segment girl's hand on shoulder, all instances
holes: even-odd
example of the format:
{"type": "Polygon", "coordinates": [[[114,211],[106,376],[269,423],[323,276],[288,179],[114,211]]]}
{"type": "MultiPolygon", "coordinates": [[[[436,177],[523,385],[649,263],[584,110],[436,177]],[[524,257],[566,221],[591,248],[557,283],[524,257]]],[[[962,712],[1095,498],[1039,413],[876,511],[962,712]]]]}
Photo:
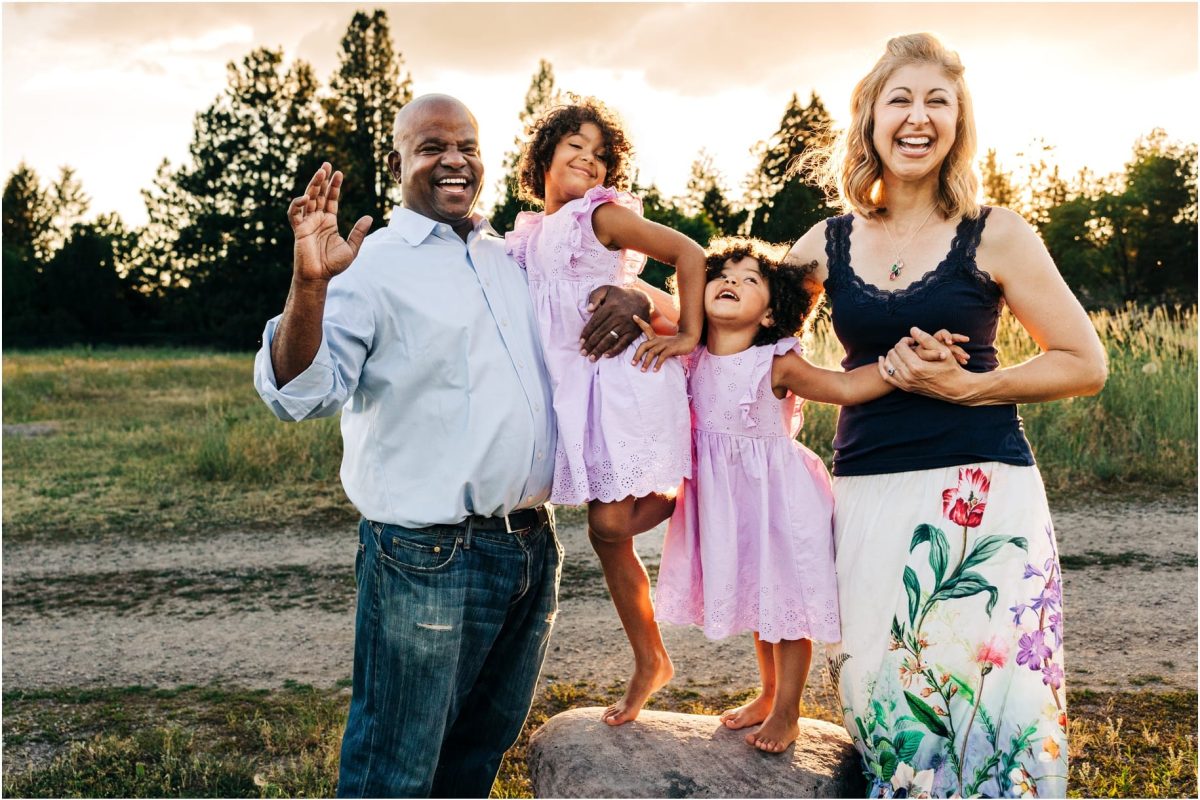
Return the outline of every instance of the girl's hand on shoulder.
{"type": "Polygon", "coordinates": [[[646,336],[646,341],[639,346],[632,360],[632,364],[636,366],[641,362],[641,371],[645,372],[652,367],[657,373],[670,357],[688,355],[695,349],[699,341],[698,335],[687,333],[680,333],[666,336],[658,335],[651,325],[637,316],[632,318],[646,336]]]}
{"type": "Polygon", "coordinates": [[[826,222],[822,221],[813,226],[795,242],[789,250],[784,259],[786,263],[798,265],[807,265],[815,261],[817,266],[809,275],[805,287],[811,292],[819,293],[823,291],[824,283],[828,275],[827,257],[825,251],[826,222]]]}

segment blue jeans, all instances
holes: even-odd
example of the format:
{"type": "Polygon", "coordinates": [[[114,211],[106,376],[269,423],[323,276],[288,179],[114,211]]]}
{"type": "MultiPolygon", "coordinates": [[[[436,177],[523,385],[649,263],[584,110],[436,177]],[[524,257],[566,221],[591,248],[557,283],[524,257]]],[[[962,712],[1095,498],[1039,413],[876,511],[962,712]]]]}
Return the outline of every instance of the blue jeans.
{"type": "Polygon", "coordinates": [[[528,714],[556,610],[561,556],[552,521],[524,532],[466,530],[463,525],[410,529],[363,520],[359,525],[360,543],[355,569],[358,587],[352,697],[342,745],[337,795],[343,797],[487,797],[505,751],[514,743],[528,714]]]}

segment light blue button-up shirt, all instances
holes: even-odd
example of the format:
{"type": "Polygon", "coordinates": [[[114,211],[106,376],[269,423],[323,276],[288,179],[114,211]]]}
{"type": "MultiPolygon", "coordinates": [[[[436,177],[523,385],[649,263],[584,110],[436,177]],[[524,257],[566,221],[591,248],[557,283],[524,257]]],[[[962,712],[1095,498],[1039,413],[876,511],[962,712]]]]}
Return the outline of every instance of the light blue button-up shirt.
{"type": "Polygon", "coordinates": [[[550,388],[524,271],[505,253],[503,241],[481,217],[465,243],[450,227],[403,208],[395,208],[388,227],[367,236],[353,265],[330,281],[323,320],[321,345],[311,365],[282,388],[276,386],[269,348],[280,317],[268,321],[255,363],[255,387],[277,417],[293,421],[341,414],[344,451],[340,477],[349,499],[366,519],[412,527],[458,523],[470,514],[498,515],[546,502],[551,489],[556,435],[550,388]]]}

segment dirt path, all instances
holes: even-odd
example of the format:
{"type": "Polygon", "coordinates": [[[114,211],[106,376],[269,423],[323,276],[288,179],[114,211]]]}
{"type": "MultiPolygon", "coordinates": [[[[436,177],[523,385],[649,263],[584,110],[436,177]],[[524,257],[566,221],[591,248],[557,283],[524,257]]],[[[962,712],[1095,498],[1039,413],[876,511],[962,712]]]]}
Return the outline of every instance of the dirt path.
{"type": "MultiPolygon", "coordinates": [[[[354,531],[329,532],[297,530],[271,534],[227,532],[205,540],[150,543],[101,542],[45,545],[11,544],[3,548],[3,690],[29,688],[227,683],[273,689],[288,679],[325,687],[351,675],[354,531]]],[[[1194,690],[1197,684],[1197,511],[1194,499],[1069,508],[1054,515],[1064,564],[1068,675],[1072,688],[1194,690]]],[[[626,678],[631,658],[581,526],[564,524],[559,528],[567,553],[561,609],[543,679],[588,680],[603,686],[626,678]]],[[[670,627],[663,632],[682,686],[745,689],[756,682],[752,647],[746,637],[712,643],[696,630],[670,627]]],[[[662,530],[639,537],[639,550],[649,564],[657,564],[662,530]]]]}

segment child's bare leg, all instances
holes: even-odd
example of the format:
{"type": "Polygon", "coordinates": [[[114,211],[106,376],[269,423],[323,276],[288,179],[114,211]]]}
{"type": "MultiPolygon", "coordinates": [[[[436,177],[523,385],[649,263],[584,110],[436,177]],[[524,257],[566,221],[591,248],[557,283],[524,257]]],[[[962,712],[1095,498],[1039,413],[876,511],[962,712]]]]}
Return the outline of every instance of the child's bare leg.
{"type": "Polygon", "coordinates": [[[759,724],[765,720],[773,707],[776,689],[776,681],[774,647],[772,643],[761,641],[757,632],[753,633],[756,655],[762,683],[762,691],[758,697],[743,705],[726,711],[719,716],[724,725],[731,729],[739,729],[759,724]]]}
{"type": "Polygon", "coordinates": [[[798,720],[800,715],[800,702],[810,666],[812,650],[811,640],[806,639],[794,640],[783,640],[774,646],[776,676],[777,682],[774,706],[758,730],[746,735],[746,742],[761,750],[774,753],[782,752],[795,741],[799,734],[798,720]]]}
{"type": "Polygon", "coordinates": [[[627,538],[650,530],[670,517],[675,508],[675,496],[653,493],[640,497],[629,497],[619,501],[606,503],[594,501],[589,504],[588,518],[591,529],[604,539],[611,541],[627,538]]]}
{"type": "Polygon", "coordinates": [[[673,675],[673,666],[664,646],[654,614],[648,575],[633,546],[633,534],[627,531],[645,525],[647,530],[665,519],[671,511],[661,502],[654,513],[662,515],[656,521],[646,524],[653,516],[647,513],[653,506],[648,504],[639,515],[635,513],[633,497],[616,503],[593,503],[589,509],[589,538],[599,558],[611,596],[634,653],[635,666],[624,697],[604,712],[602,719],[609,725],[619,725],[635,719],[649,696],[668,682],[673,675]]]}

